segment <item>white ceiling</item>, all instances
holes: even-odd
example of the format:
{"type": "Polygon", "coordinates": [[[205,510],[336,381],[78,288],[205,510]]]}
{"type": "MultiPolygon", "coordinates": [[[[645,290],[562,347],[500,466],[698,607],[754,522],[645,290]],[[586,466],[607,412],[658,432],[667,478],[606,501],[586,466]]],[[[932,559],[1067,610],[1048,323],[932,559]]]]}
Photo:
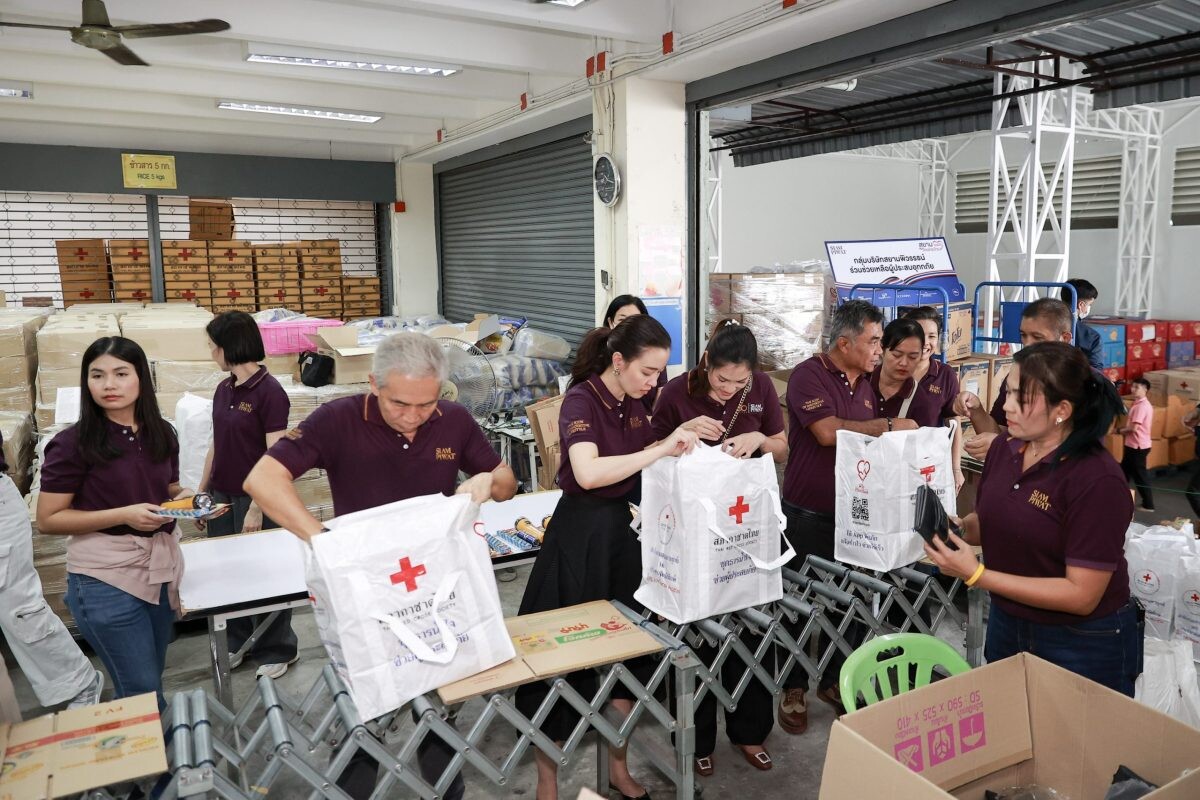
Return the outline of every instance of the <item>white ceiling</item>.
{"type": "MultiPolygon", "coordinates": [[[[589,112],[587,86],[579,87],[587,58],[602,48],[620,56],[644,52],[645,78],[690,81],[940,3],[946,0],[803,0],[783,15],[777,0],[589,0],[576,9],[517,0],[107,0],[113,25],[220,18],[233,26],[226,33],[126,41],[151,67],[121,66],[70,41],[66,32],[0,28],[0,80],[34,83],[34,100],[0,99],[0,141],[387,160],[416,149],[424,160],[437,160],[589,112]],[[245,62],[249,43],[263,43],[319,55],[323,51],[462,66],[460,74],[437,78],[245,62]],[[379,123],[360,124],[217,110],[219,99],[280,103],[382,113],[379,123]],[[653,55],[669,28],[680,43],[707,31],[711,43],[680,47],[677,56],[659,61],[653,55]],[[718,30],[735,19],[765,19],[729,36],[718,30]],[[533,108],[519,116],[515,110],[524,91],[536,100],[533,108]],[[440,127],[451,132],[446,144],[430,150],[440,127]],[[455,133],[472,122],[479,130],[468,137],[455,133]],[[483,118],[496,118],[496,124],[478,125],[483,118]]],[[[78,25],[81,5],[74,0],[1,0],[0,21],[78,25]]]]}

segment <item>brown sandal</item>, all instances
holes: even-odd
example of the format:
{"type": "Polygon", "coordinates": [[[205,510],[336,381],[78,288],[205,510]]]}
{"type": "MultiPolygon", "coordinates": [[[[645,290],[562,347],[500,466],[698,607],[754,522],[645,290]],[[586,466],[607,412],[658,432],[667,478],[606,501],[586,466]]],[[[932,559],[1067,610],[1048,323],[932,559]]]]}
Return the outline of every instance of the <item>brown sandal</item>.
{"type": "Polygon", "coordinates": [[[746,750],[744,746],[734,745],[740,751],[747,762],[756,769],[764,771],[772,769],[773,763],[769,754],[765,749],[757,753],[752,753],[746,750]]]}
{"type": "Polygon", "coordinates": [[[707,777],[712,775],[714,771],[711,756],[704,757],[695,758],[695,770],[698,775],[703,777],[707,777]]]}

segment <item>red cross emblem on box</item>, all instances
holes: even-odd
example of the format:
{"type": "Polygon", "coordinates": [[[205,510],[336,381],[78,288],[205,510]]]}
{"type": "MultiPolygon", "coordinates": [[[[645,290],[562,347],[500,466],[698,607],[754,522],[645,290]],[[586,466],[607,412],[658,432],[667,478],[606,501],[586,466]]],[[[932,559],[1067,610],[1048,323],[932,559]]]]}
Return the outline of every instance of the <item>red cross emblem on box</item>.
{"type": "Polygon", "coordinates": [[[325,295],[328,291],[327,287],[322,286],[315,289],[315,293],[320,296],[325,295]]]}
{"type": "Polygon", "coordinates": [[[184,299],[191,300],[195,299],[196,294],[190,290],[186,290],[181,293],[181,295],[184,299]]]}
{"type": "Polygon", "coordinates": [[[186,261],[190,259],[191,255],[193,255],[193,251],[185,248],[180,251],[179,257],[180,255],[181,260],[186,261]]]}
{"type": "Polygon", "coordinates": [[[128,252],[128,256],[132,258],[139,258],[145,253],[136,247],[136,246],[129,251],[128,252]]]}
{"type": "Polygon", "coordinates": [[[95,295],[90,289],[86,289],[80,292],[80,296],[85,299],[89,299],[95,295]]]}

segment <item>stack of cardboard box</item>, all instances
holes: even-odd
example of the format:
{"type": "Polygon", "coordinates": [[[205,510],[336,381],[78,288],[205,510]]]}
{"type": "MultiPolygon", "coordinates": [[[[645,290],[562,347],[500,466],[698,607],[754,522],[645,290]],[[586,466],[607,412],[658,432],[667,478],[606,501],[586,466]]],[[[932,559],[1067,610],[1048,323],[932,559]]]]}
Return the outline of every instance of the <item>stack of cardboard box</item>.
{"type": "Polygon", "coordinates": [[[208,244],[208,259],[213,299],[211,310],[215,313],[226,311],[240,311],[252,313],[258,310],[256,275],[253,245],[247,241],[213,241],[208,244]]]}
{"type": "Polygon", "coordinates": [[[949,366],[957,372],[961,391],[970,391],[979,397],[986,411],[990,411],[999,394],[1013,360],[1011,356],[983,354],[975,354],[968,357],[949,362],[949,366]]]}
{"type": "Polygon", "coordinates": [[[116,302],[130,302],[143,303],[152,301],[151,276],[151,265],[148,239],[134,239],[132,240],[109,240],[108,245],[113,282],[113,297],[116,302]]]}
{"type": "Polygon", "coordinates": [[[151,363],[160,412],[166,417],[173,420],[175,406],[184,393],[189,392],[211,398],[218,382],[225,376],[211,360],[211,353],[205,327],[213,314],[201,308],[182,305],[173,308],[154,308],[126,315],[120,321],[122,335],[135,341],[142,347],[151,363]]]}
{"type": "Polygon", "coordinates": [[[1129,382],[1150,372],[1167,369],[1168,346],[1167,341],[1168,323],[1155,320],[1137,320],[1113,317],[1106,317],[1086,322],[1100,335],[1103,348],[1105,375],[1112,381],[1125,380],[1126,384],[1122,385],[1122,393],[1129,394],[1129,382]]]}
{"type": "Polygon", "coordinates": [[[12,479],[18,490],[23,495],[28,491],[30,482],[36,436],[33,417],[27,413],[16,413],[0,412],[0,437],[2,437],[3,459],[7,467],[6,474],[12,479]]]}
{"type": "Polygon", "coordinates": [[[198,240],[167,240],[162,242],[163,267],[166,299],[172,302],[194,303],[200,306],[207,307],[211,306],[213,301],[208,262],[207,242],[198,240]]]}
{"type": "Polygon", "coordinates": [[[227,241],[234,238],[234,224],[233,207],[229,202],[218,200],[201,200],[191,199],[189,203],[189,235],[191,240],[227,241]]]}
{"type": "Polygon", "coordinates": [[[1200,321],[1171,321],[1166,323],[1167,327],[1167,368],[1170,369],[1200,365],[1200,321]]]}
{"type": "Polygon", "coordinates": [[[754,333],[758,343],[760,368],[765,371],[791,368],[823,349],[827,313],[829,288],[826,276],[819,272],[799,272],[795,273],[715,273],[709,275],[710,318],[713,322],[726,318],[732,318],[745,325],[754,333]]]}
{"type": "Polygon", "coordinates": [[[301,292],[299,242],[254,245],[253,250],[257,279],[257,296],[259,308],[285,307],[299,309],[301,305],[301,292]]]}
{"type": "Polygon", "coordinates": [[[33,414],[35,398],[33,389],[37,370],[37,356],[36,333],[42,327],[49,315],[49,310],[22,309],[0,310],[0,411],[24,414],[33,414]]]}
{"type": "Polygon", "coordinates": [[[309,316],[339,318],[342,314],[342,268],[340,242],[334,239],[326,240],[307,240],[302,242],[299,251],[302,274],[302,311],[309,316]]]}
{"type": "Polygon", "coordinates": [[[111,291],[108,256],[103,239],[86,239],[82,240],[56,240],[56,250],[63,295],[64,307],[79,303],[106,303],[111,301],[111,291]]]}
{"type": "Polygon", "coordinates": [[[1179,369],[1163,370],[1147,373],[1143,376],[1150,384],[1148,398],[1163,418],[1163,441],[1157,454],[1153,449],[1147,466],[1179,465],[1191,461],[1194,455],[1195,440],[1191,429],[1183,425],[1183,418],[1200,403],[1200,366],[1179,369]]]}
{"type": "Polygon", "coordinates": [[[367,276],[363,275],[342,275],[343,317],[347,319],[358,317],[366,317],[377,316],[381,313],[381,289],[380,278],[376,275],[367,276]]]}
{"type": "Polygon", "coordinates": [[[117,316],[110,314],[69,313],[50,317],[36,335],[38,359],[36,383],[38,396],[36,411],[38,430],[45,430],[53,426],[58,388],[81,387],[81,366],[83,353],[97,338],[122,335],[117,316]]]}

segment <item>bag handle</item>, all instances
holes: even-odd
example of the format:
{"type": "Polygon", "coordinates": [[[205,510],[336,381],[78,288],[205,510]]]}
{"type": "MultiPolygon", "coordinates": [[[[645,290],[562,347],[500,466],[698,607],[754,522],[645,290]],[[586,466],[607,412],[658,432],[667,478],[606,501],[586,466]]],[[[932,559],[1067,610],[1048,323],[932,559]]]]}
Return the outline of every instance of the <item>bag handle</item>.
{"type": "Polygon", "coordinates": [[[699,503],[706,513],[708,524],[708,530],[714,534],[720,539],[745,554],[752,562],[757,569],[765,571],[775,571],[787,564],[796,554],[790,543],[786,551],[778,558],[772,561],[765,561],[729,539],[720,529],[717,523],[716,508],[709,498],[700,498],[699,503]]]}
{"type": "Polygon", "coordinates": [[[753,373],[742,392],[735,409],[735,413],[726,427],[724,433],[718,441],[718,446],[723,444],[737,421],[742,409],[746,407],[746,402],[752,386],[753,378],[753,373]]]}
{"type": "Polygon", "coordinates": [[[919,381],[914,379],[913,387],[909,394],[903,402],[899,410],[898,418],[906,418],[909,409],[918,389],[919,381]]]}
{"type": "Polygon", "coordinates": [[[463,573],[456,571],[447,576],[440,584],[434,595],[431,616],[441,635],[443,652],[439,654],[401,622],[390,616],[372,616],[377,620],[384,623],[389,629],[419,660],[442,665],[449,663],[455,657],[458,647],[458,637],[451,632],[446,622],[439,614],[438,610],[453,591],[463,573]]]}

